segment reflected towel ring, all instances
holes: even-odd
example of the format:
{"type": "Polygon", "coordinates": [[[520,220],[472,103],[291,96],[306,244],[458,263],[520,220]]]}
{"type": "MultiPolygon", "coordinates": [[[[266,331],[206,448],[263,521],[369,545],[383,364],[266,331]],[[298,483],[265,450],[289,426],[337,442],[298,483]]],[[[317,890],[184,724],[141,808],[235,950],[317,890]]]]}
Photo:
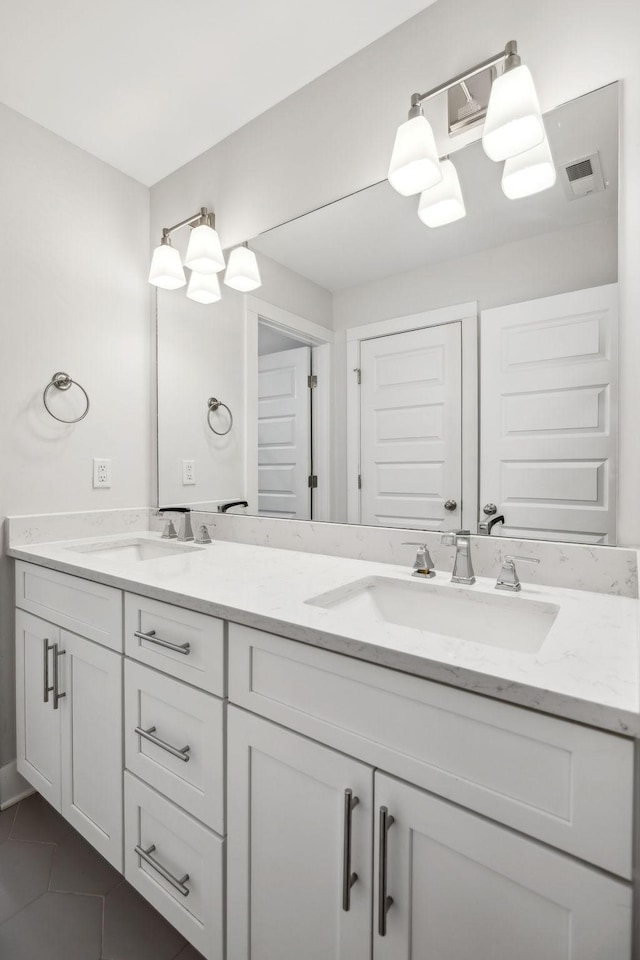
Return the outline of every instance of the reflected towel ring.
{"type": "Polygon", "coordinates": [[[229,433],[233,425],[233,416],[229,407],[225,404],[214,397],[208,399],[208,412],[207,416],[209,428],[216,434],[223,437],[229,433]],[[229,425],[227,429],[223,431],[219,431],[214,428],[211,423],[211,413],[216,411],[221,407],[225,408],[229,415],[229,425]]]}
{"type": "Polygon", "coordinates": [[[89,397],[86,391],[78,382],[74,381],[67,373],[61,372],[57,372],[52,376],[51,380],[44,390],[42,399],[46,410],[56,421],[66,424],[71,424],[76,423],[82,420],[87,416],[90,406],[90,402],[89,397]],[[83,413],[78,417],[74,419],[68,420],[61,418],[52,412],[47,402],[47,397],[48,393],[52,387],[62,391],[70,389],[72,385],[76,385],[84,395],[86,403],[86,407],[83,413]]]}

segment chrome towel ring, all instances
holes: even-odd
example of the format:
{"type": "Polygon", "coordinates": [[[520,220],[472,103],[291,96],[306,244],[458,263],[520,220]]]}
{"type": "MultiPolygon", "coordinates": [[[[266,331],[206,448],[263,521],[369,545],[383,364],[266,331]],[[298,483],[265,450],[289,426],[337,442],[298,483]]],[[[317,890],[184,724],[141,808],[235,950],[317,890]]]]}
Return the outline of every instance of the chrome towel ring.
{"type": "Polygon", "coordinates": [[[89,396],[84,388],[77,382],[72,379],[67,373],[61,372],[57,372],[52,376],[51,380],[44,390],[42,399],[47,412],[56,420],[62,423],[69,424],[77,423],[85,418],[89,412],[90,404],[89,396]],[[86,402],[86,407],[83,413],[78,417],[74,419],[68,420],[61,418],[52,412],[47,402],[47,396],[52,387],[62,391],[70,389],[72,385],[76,385],[83,394],[86,402]]]}
{"type": "Polygon", "coordinates": [[[233,416],[229,407],[225,404],[214,397],[208,399],[208,412],[207,416],[209,428],[216,434],[223,437],[229,433],[233,425],[233,416]],[[229,417],[229,424],[227,429],[223,431],[218,431],[212,426],[211,419],[211,414],[219,409],[221,407],[227,410],[229,417]]]}

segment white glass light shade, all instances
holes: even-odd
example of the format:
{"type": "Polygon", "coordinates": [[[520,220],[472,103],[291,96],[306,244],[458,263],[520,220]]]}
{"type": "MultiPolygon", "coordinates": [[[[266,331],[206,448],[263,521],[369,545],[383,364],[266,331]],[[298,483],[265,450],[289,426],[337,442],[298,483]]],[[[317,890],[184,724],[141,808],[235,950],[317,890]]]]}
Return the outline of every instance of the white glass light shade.
{"type": "Polygon", "coordinates": [[[515,157],[508,159],[505,163],[502,179],[502,190],[509,199],[517,199],[529,196],[543,191],[553,186],[556,181],[556,170],[546,135],[541,144],[526,152],[515,157]]]}
{"type": "Polygon", "coordinates": [[[249,292],[261,286],[261,279],[255,253],[246,247],[242,246],[232,249],[224,280],[226,285],[241,292],[249,292]]]}
{"type": "Polygon", "coordinates": [[[408,120],[399,127],[396,134],[388,176],[391,186],[403,196],[411,196],[428,189],[438,183],[442,178],[439,160],[433,132],[429,123],[424,116],[417,116],[408,120]]]}
{"type": "Polygon", "coordinates": [[[187,290],[187,297],[197,302],[204,304],[209,304],[217,302],[221,299],[221,295],[220,286],[217,274],[200,274],[194,271],[191,274],[187,290]]]}
{"type": "Polygon", "coordinates": [[[442,181],[421,194],[418,210],[418,215],[421,221],[430,227],[436,227],[451,223],[464,217],[466,213],[464,202],[457,172],[453,163],[448,159],[441,162],[442,181]]]}
{"type": "Polygon", "coordinates": [[[492,86],[483,133],[483,145],[485,152],[490,159],[497,162],[502,161],[531,149],[542,142],[545,134],[540,108],[533,80],[527,66],[521,65],[497,77],[492,86]]]}
{"type": "Polygon", "coordinates": [[[225,263],[220,241],[217,232],[211,227],[206,224],[200,224],[191,230],[185,261],[185,265],[200,274],[214,274],[224,269],[225,263]]]}
{"type": "Polygon", "coordinates": [[[176,289],[186,285],[186,280],[179,252],[169,244],[161,244],[154,250],[148,279],[149,283],[164,289],[176,289]]]}

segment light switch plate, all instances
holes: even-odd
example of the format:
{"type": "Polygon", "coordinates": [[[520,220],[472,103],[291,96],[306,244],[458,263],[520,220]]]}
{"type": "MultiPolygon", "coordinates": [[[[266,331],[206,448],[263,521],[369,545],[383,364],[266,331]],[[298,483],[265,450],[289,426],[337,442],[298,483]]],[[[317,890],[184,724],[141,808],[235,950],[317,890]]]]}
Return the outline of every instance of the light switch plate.
{"type": "Polygon", "coordinates": [[[111,488],[111,459],[99,458],[93,458],[93,488],[111,488]]]}

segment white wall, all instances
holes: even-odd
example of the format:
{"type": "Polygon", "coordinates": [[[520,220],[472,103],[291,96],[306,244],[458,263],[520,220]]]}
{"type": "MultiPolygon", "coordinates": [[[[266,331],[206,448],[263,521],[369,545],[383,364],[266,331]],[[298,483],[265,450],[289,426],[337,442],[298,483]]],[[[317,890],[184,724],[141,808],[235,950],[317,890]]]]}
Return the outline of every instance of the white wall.
{"type": "MultiPolygon", "coordinates": [[[[2,359],[0,383],[0,515],[147,505],[150,499],[151,375],[151,322],[146,274],[148,267],[148,189],[5,107],[0,105],[0,224],[0,263],[3,269],[0,290],[0,355],[2,359]],[[41,395],[53,372],[64,370],[86,387],[92,404],[87,419],[73,426],[58,424],[44,411],[41,395]],[[109,490],[92,490],[92,457],[113,458],[113,487],[109,490]]],[[[13,573],[11,561],[0,558],[0,765],[15,757],[14,724],[13,613],[13,573]]]]}
{"type": "MultiPolygon", "coordinates": [[[[636,319],[640,302],[640,273],[637,269],[637,237],[640,231],[640,65],[637,39],[640,33],[640,5],[624,0],[612,0],[607,5],[579,0],[540,0],[533,8],[528,0],[487,0],[481,5],[468,0],[442,0],[334,69],[152,188],[152,235],[155,241],[163,224],[174,222],[204,203],[215,209],[223,243],[237,242],[385,177],[396,125],[404,118],[412,91],[425,90],[502,48],[507,39],[517,38],[524,60],[532,69],[544,112],[611,81],[623,79],[621,114],[621,215],[620,220],[621,346],[620,517],[621,543],[640,544],[640,512],[636,508],[637,487],[640,482],[640,445],[636,441],[635,411],[640,403],[640,381],[636,374],[640,345],[640,327],[636,319]]],[[[446,109],[444,98],[434,102],[437,131],[442,131],[446,109]]]]}

